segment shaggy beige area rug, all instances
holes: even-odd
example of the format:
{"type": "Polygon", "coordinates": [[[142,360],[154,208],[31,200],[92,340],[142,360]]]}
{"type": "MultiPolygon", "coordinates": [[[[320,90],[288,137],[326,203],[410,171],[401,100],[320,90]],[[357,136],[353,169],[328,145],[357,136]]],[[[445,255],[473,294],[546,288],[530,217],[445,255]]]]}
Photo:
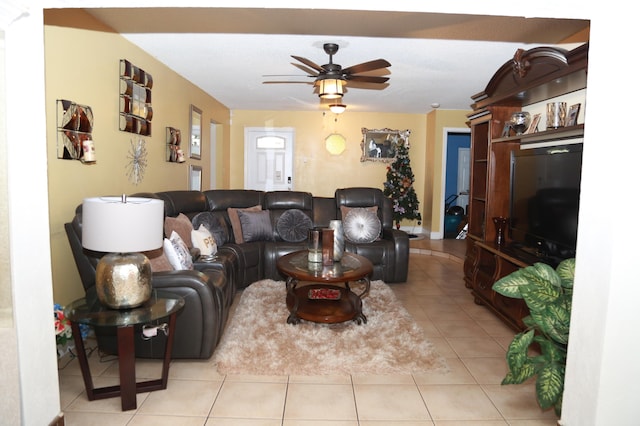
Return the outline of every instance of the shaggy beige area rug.
{"type": "Polygon", "coordinates": [[[359,325],[353,321],[337,324],[318,324],[302,320],[298,325],[287,324],[288,310],[285,303],[286,291],[284,282],[265,280],[254,283],[245,289],[213,357],[218,370],[222,374],[291,375],[369,374],[409,373],[438,370],[443,372],[448,370],[444,360],[424,337],[422,330],[396,298],[389,286],[380,280],[371,282],[370,294],[363,299],[363,312],[367,318],[367,323],[359,325]]]}

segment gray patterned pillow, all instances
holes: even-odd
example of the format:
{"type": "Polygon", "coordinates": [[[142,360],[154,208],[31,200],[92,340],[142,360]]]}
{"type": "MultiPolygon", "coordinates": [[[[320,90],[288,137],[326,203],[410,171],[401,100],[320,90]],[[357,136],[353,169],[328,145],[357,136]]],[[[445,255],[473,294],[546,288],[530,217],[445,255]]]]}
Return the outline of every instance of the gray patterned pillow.
{"type": "Polygon", "coordinates": [[[200,225],[204,225],[212,235],[218,247],[222,246],[229,241],[229,232],[224,218],[219,213],[209,212],[202,212],[195,215],[192,220],[193,229],[199,229],[200,225]]]}
{"type": "Polygon", "coordinates": [[[278,219],[276,223],[276,230],[282,239],[287,242],[300,242],[306,240],[308,237],[308,232],[313,226],[312,220],[301,210],[296,209],[289,209],[283,213],[278,219]]]}
{"type": "Polygon", "coordinates": [[[260,241],[273,241],[273,231],[270,218],[269,210],[253,211],[248,211],[238,210],[238,214],[242,230],[243,242],[260,241]]]}
{"type": "Polygon", "coordinates": [[[381,224],[377,214],[367,208],[352,208],[346,215],[343,222],[343,226],[346,239],[354,243],[371,243],[377,239],[381,230],[381,224]]]}

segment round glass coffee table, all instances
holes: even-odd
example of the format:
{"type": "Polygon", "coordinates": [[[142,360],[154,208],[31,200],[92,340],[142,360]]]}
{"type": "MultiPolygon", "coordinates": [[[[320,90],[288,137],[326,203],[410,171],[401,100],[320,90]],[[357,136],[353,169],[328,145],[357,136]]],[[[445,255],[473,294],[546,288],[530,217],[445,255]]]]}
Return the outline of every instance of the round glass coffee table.
{"type": "Polygon", "coordinates": [[[287,277],[286,284],[287,294],[286,301],[290,314],[286,322],[297,325],[301,319],[321,323],[336,323],[354,320],[359,324],[367,322],[366,316],[362,313],[362,298],[368,294],[370,286],[370,281],[369,277],[373,271],[373,265],[369,260],[357,254],[345,252],[340,262],[335,262],[331,265],[325,265],[308,261],[308,250],[302,250],[278,258],[276,265],[279,271],[287,277]],[[360,286],[358,290],[352,290],[351,285],[356,283],[360,286]]]}

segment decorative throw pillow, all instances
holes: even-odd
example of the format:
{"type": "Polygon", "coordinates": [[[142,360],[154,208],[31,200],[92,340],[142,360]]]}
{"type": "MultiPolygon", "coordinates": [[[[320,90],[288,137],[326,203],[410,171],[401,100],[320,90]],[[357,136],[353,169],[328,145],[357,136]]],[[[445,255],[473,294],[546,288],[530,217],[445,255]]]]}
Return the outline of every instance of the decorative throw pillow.
{"type": "MultiPolygon", "coordinates": [[[[377,217],[378,207],[379,206],[359,207],[352,207],[340,206],[342,217],[343,224],[344,222],[348,213],[353,210],[356,209],[359,211],[363,209],[373,212],[377,217]]],[[[377,238],[381,238],[382,228],[380,228],[380,232],[377,237],[377,238]]]]}
{"type": "Polygon", "coordinates": [[[237,208],[228,208],[227,210],[230,221],[232,226],[232,230],[234,235],[234,239],[236,243],[240,243],[244,242],[243,239],[242,230],[240,222],[238,215],[238,211],[261,211],[262,207],[260,204],[255,206],[241,209],[237,208]]]}
{"type": "Polygon", "coordinates": [[[276,223],[276,230],[282,239],[287,242],[300,242],[306,240],[308,237],[308,232],[313,226],[313,222],[302,210],[296,209],[289,209],[283,213],[278,219],[276,223]]]}
{"type": "Polygon", "coordinates": [[[165,238],[163,243],[164,251],[170,263],[175,270],[184,270],[193,269],[193,264],[191,255],[188,248],[182,239],[176,231],[173,231],[169,239],[165,238]]]}
{"type": "Polygon", "coordinates": [[[209,231],[204,225],[200,225],[199,229],[194,229],[191,234],[191,238],[193,243],[193,247],[198,248],[202,256],[211,256],[217,252],[217,246],[215,241],[213,237],[209,231]]]}
{"type": "Polygon", "coordinates": [[[157,272],[170,271],[174,269],[164,253],[163,248],[150,251],[144,252],[142,253],[146,255],[150,262],[152,272],[157,272]]]}
{"type": "Polygon", "coordinates": [[[247,211],[239,210],[238,214],[241,225],[243,241],[245,242],[258,241],[273,241],[273,232],[270,217],[269,210],[251,211],[247,211]]]}
{"type": "Polygon", "coordinates": [[[193,226],[191,222],[187,216],[181,213],[176,217],[165,217],[164,227],[164,231],[166,236],[170,237],[173,231],[177,232],[177,233],[187,246],[189,248],[193,247],[191,240],[191,231],[193,230],[193,226]]]}
{"type": "Polygon", "coordinates": [[[381,224],[377,214],[366,208],[353,208],[347,213],[343,223],[344,231],[346,239],[354,243],[370,243],[376,240],[380,234],[381,224]]]}
{"type": "Polygon", "coordinates": [[[222,213],[206,212],[202,212],[195,215],[192,220],[193,229],[198,229],[202,224],[209,230],[215,241],[217,246],[219,247],[225,244],[229,241],[229,235],[227,226],[224,218],[222,217],[222,213]]]}

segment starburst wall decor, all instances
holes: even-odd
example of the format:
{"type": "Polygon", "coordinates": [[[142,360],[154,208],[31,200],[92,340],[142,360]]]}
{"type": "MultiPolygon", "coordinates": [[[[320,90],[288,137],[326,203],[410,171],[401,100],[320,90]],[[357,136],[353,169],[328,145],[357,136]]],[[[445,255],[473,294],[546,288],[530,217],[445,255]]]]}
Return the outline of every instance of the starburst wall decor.
{"type": "Polygon", "coordinates": [[[143,179],[147,164],[147,151],[144,139],[139,139],[137,142],[131,141],[131,147],[127,157],[129,161],[126,166],[127,170],[127,174],[129,181],[135,185],[138,185],[143,179]]]}

